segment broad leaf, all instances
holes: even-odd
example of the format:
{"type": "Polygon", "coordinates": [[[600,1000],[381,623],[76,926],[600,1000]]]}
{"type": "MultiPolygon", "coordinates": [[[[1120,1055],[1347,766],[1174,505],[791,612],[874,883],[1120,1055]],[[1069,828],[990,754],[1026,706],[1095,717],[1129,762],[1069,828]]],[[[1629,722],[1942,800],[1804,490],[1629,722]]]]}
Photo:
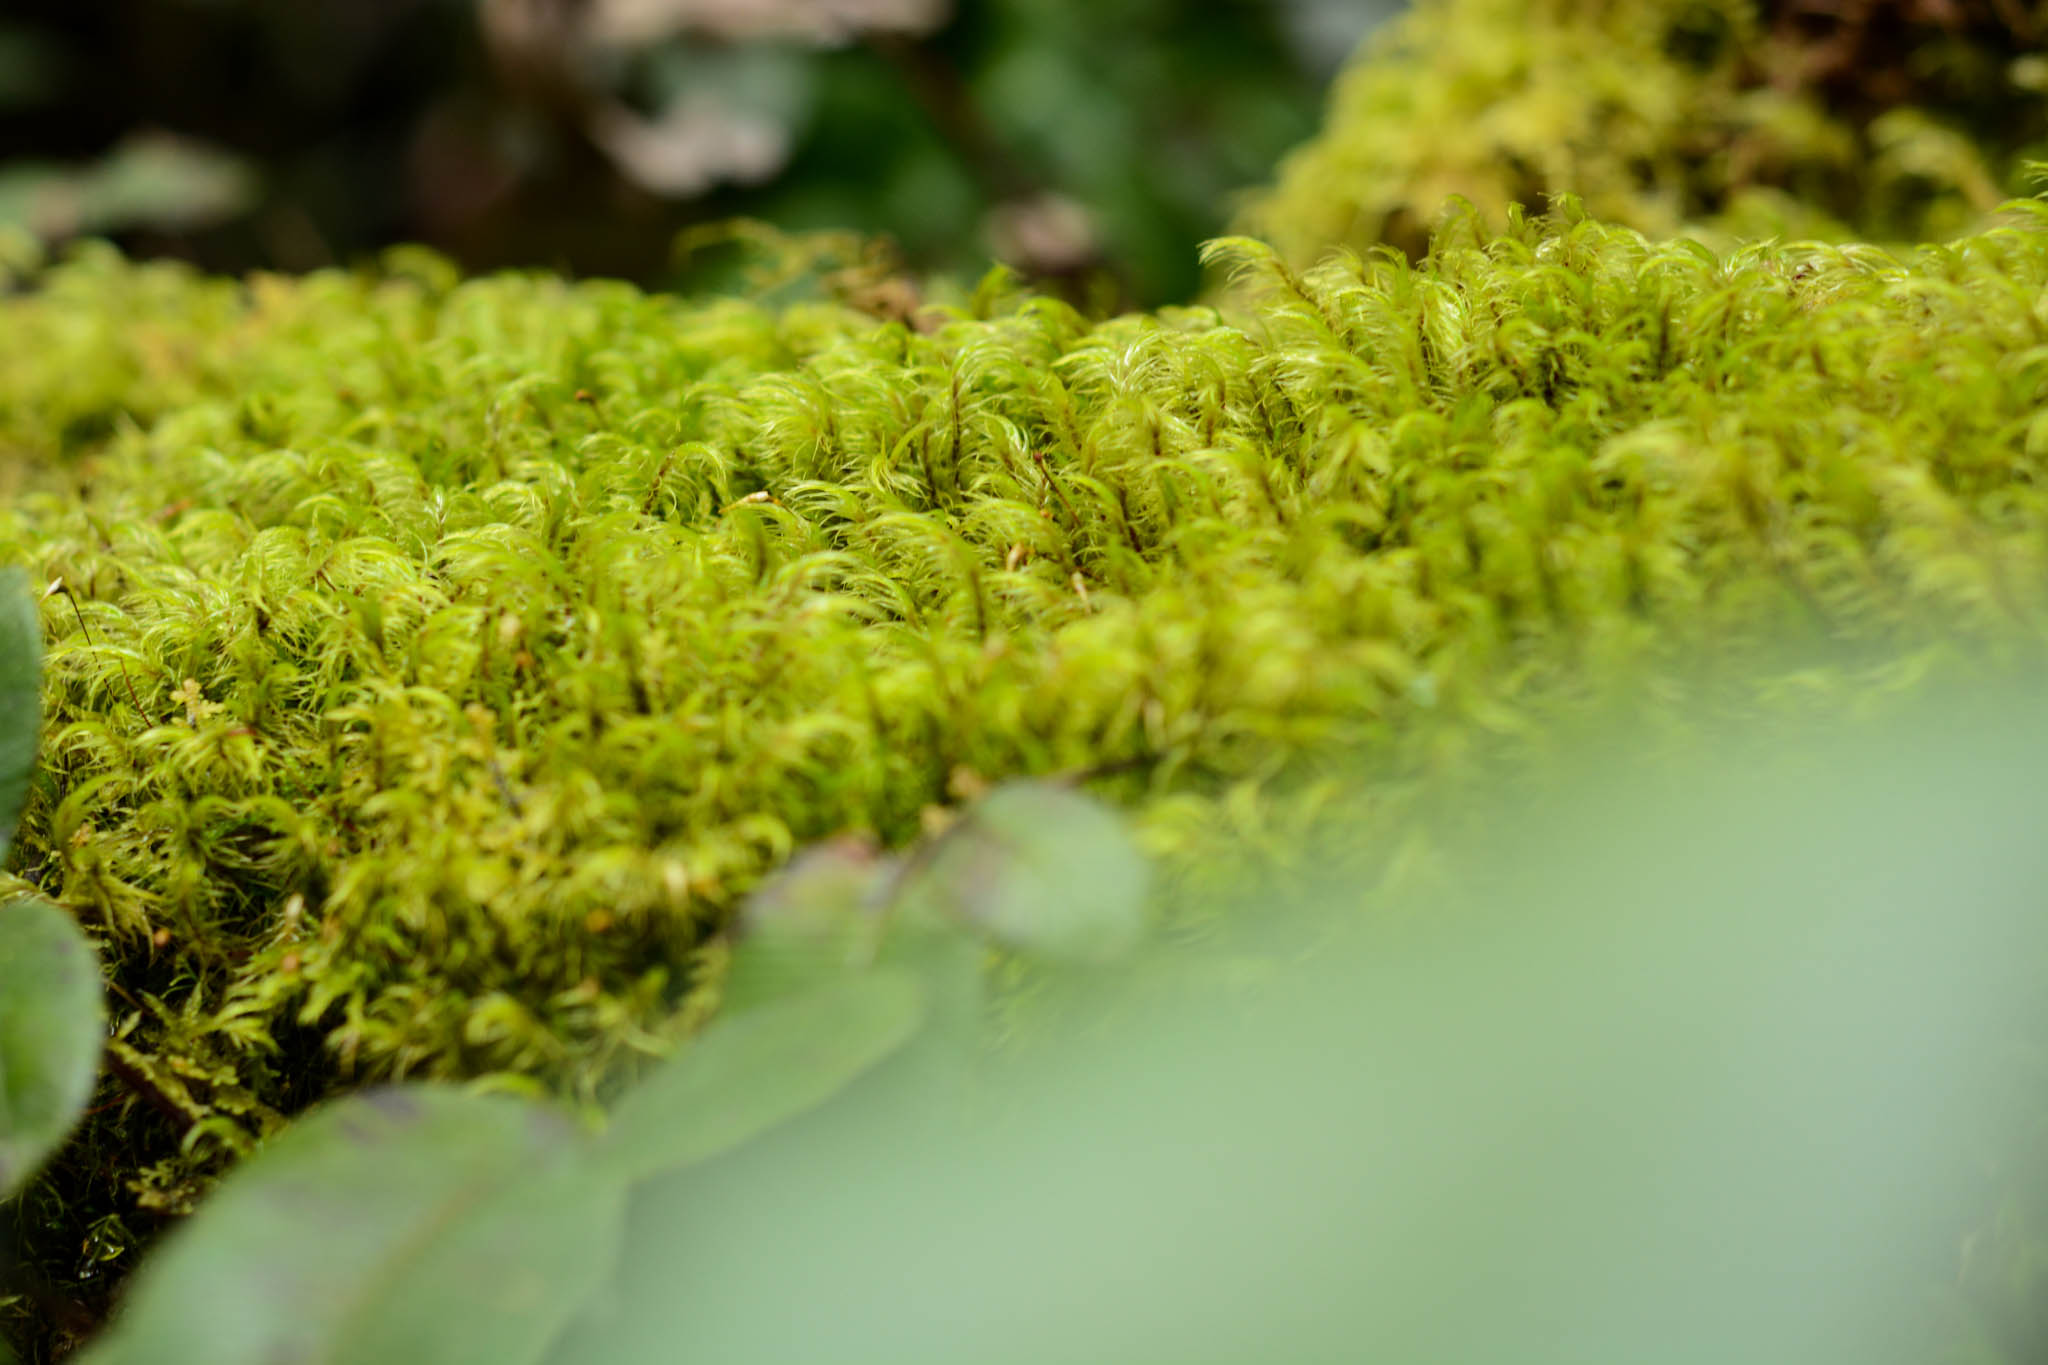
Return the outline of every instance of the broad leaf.
{"type": "Polygon", "coordinates": [[[27,790],[35,756],[39,721],[38,679],[40,656],[40,631],[37,610],[18,571],[0,572],[0,862],[4,860],[27,790]]]}
{"type": "Polygon", "coordinates": [[[1002,785],[973,807],[934,846],[905,891],[918,905],[967,924],[1003,944],[1049,957],[1095,963],[1110,961],[1133,949],[1142,935],[1149,868],[1115,811],[1083,793],[1050,783],[1021,781],[1002,785]]]}
{"type": "Polygon", "coordinates": [[[39,900],[25,899],[0,905],[0,1198],[14,1193],[70,1131],[93,1090],[104,1027],[99,971],[93,950],[67,914],[39,900]]]}
{"type": "Polygon", "coordinates": [[[594,1155],[594,1166],[618,1179],[637,1180],[707,1159],[820,1104],[902,1046],[923,1021],[926,1003],[924,986],[905,970],[882,969],[845,978],[811,993],[769,1004],[714,1024],[684,1052],[655,1071],[623,1099],[594,1155]]]}
{"type": "Polygon", "coordinates": [[[523,1100],[417,1085],[353,1096],[303,1120],[231,1176],[139,1273],[125,1307],[91,1361],[162,1365],[388,1365],[515,1365],[536,1360],[612,1270],[623,1217],[623,1190],[580,1165],[584,1143],[559,1115],[523,1100]]]}

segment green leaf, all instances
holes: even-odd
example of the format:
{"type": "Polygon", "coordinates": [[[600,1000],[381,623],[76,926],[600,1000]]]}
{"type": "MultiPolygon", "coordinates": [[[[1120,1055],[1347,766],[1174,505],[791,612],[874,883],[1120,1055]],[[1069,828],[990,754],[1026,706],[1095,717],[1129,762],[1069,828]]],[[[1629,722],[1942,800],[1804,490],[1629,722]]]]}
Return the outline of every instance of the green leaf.
{"type": "Polygon", "coordinates": [[[623,1221],[623,1187],[594,1175],[578,1160],[587,1147],[560,1115],[524,1100],[415,1085],[354,1096],[304,1119],[230,1177],[140,1272],[112,1333],[88,1360],[166,1365],[381,1365],[396,1361],[509,1365],[536,1361],[612,1270],[623,1221]]]}
{"type": "Polygon", "coordinates": [[[13,1194],[70,1131],[92,1092],[104,1028],[99,973],[95,953],[67,914],[39,900],[23,899],[0,906],[0,1198],[13,1194]]]}
{"type": "Polygon", "coordinates": [[[35,757],[39,724],[39,698],[40,628],[36,607],[19,572],[0,573],[0,862],[4,860],[25,797],[35,757]]]}
{"type": "Polygon", "coordinates": [[[914,975],[898,969],[880,969],[845,979],[811,993],[761,1007],[714,1024],[684,1052],[659,1068],[623,1099],[594,1155],[594,1166],[615,1177],[636,1180],[701,1161],[735,1147],[744,1140],[819,1105],[902,1046],[920,1025],[927,1007],[924,988],[914,975]]]}
{"type": "Polygon", "coordinates": [[[826,986],[853,971],[875,965],[888,930],[885,895],[895,864],[862,839],[835,839],[800,851],[783,869],[756,889],[743,906],[738,923],[739,942],[722,988],[721,1007],[728,1017],[774,1000],[800,995],[826,986]]]}
{"type": "Polygon", "coordinates": [[[1142,936],[1149,867],[1114,810],[1084,793],[1052,783],[1020,781],[1001,785],[967,812],[931,849],[927,860],[905,888],[905,896],[1010,947],[1055,958],[1094,963],[1112,961],[1133,949],[1142,936]]]}

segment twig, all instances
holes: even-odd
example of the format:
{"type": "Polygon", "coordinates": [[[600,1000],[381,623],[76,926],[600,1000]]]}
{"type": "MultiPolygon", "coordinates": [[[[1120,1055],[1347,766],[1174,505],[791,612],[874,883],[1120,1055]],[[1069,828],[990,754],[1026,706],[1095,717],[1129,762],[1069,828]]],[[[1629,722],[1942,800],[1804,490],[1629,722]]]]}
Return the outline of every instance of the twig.
{"type": "Polygon", "coordinates": [[[163,1087],[149,1073],[140,1055],[117,1038],[108,1042],[104,1055],[109,1072],[174,1124],[181,1138],[199,1122],[201,1115],[195,1112],[197,1107],[187,1094],[182,1101],[163,1087]]]}

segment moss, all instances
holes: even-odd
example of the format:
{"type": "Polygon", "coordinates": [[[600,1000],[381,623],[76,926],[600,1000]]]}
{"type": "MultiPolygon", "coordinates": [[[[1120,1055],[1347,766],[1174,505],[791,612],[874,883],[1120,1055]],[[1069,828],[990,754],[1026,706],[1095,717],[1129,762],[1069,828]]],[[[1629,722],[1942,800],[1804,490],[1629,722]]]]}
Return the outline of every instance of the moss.
{"type": "Polygon", "coordinates": [[[1284,161],[1274,188],[1247,205],[1245,225],[1302,261],[1333,245],[1389,243],[1418,255],[1445,199],[1462,195],[1499,227],[1508,203],[1541,204],[1550,193],[1575,193],[1595,216],[1663,238],[1683,231],[1725,247],[1767,235],[1910,242],[1947,239],[1976,225],[2018,186],[2019,159],[2048,147],[2048,67],[2035,49],[2048,28],[2048,10],[2037,4],[1900,0],[1822,6],[1793,0],[1422,0],[1369,41],[1336,83],[1323,132],[1284,161]]]}
{"type": "Polygon", "coordinates": [[[1725,255],[1586,219],[1568,202],[1551,219],[1451,220],[1420,266],[1387,251],[1297,271],[1256,241],[1214,247],[1245,282],[1242,311],[1178,310],[1091,323],[1061,304],[987,289],[980,308],[895,325],[828,303],[677,299],[532,275],[462,281],[434,258],[399,254],[377,270],[223,282],[92,251],[24,273],[0,304],[0,443],[16,495],[0,517],[0,558],[48,581],[45,767],[11,865],[101,939],[122,1036],[99,1112],[19,1214],[42,1274],[44,1332],[68,1303],[90,1318],[155,1221],[186,1208],[213,1176],[315,1098],[379,1077],[480,1077],[590,1103],[716,1008],[723,931],[740,896],[800,845],[852,830],[900,844],[960,793],[1013,774],[1100,769],[1166,867],[1158,913],[1166,933],[1205,933],[1223,836],[1283,852],[1329,791],[1318,779],[1371,761],[1360,840],[1394,857],[1400,791],[1589,688],[1627,686],[1675,716],[1708,692],[1700,650],[1756,704],[1905,680],[1943,651],[2032,651],[2048,609],[2047,210],[2021,203],[2000,227],[1903,259],[1869,247],[1768,246],[1725,255]],[[1782,652],[1792,636],[1824,643],[1826,663],[1782,652]]]}

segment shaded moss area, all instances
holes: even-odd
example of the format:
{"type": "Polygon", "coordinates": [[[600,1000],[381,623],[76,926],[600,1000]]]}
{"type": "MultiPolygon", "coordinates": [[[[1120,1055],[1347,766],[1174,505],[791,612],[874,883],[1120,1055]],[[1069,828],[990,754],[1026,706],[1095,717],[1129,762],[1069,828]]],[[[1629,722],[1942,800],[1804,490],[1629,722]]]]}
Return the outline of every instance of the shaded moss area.
{"type": "Polygon", "coordinates": [[[45,765],[10,866],[100,939],[119,1033],[97,1110],[15,1216],[33,1266],[12,1311],[38,1352],[88,1328],[140,1246],[226,1167],[316,1098],[378,1078],[480,1076],[593,1104],[715,1009],[733,907],[797,846],[854,830],[902,845],[948,804],[1006,775],[1096,771],[1162,860],[1161,931],[1199,936],[1235,874],[1211,855],[1227,843],[1284,854],[1324,775],[1372,767],[1357,842],[1392,847],[1402,791],[1588,691],[1623,689],[1681,721],[1719,678],[1743,680],[1743,704],[1842,706],[1957,659],[2031,656],[2048,610],[2048,210],[2024,202],[1997,228],[1903,259],[1869,247],[1755,247],[1727,255],[1582,218],[1569,202],[1552,219],[1452,220],[1419,266],[1389,251],[1297,271],[1249,239],[1214,247],[1245,285],[1239,311],[1184,310],[1098,322],[990,281],[971,307],[902,326],[824,301],[770,307],[517,275],[464,281],[430,256],[396,254],[379,270],[231,283],[95,252],[19,271],[0,307],[0,558],[59,588],[45,597],[45,765]]]}
{"type": "Polygon", "coordinates": [[[1337,81],[1322,133],[1283,162],[1276,186],[1247,206],[1245,224],[1300,260],[1335,244],[1389,243],[1418,256],[1445,199],[1466,197],[1498,228],[1508,203],[1540,204],[1552,193],[1578,194],[1594,215],[1662,237],[1683,231],[1722,246],[1771,235],[1906,242],[1948,239],[1979,224],[2019,183],[2020,160],[2048,149],[2048,5],[2014,0],[1424,0],[1368,42],[1337,81]]]}

